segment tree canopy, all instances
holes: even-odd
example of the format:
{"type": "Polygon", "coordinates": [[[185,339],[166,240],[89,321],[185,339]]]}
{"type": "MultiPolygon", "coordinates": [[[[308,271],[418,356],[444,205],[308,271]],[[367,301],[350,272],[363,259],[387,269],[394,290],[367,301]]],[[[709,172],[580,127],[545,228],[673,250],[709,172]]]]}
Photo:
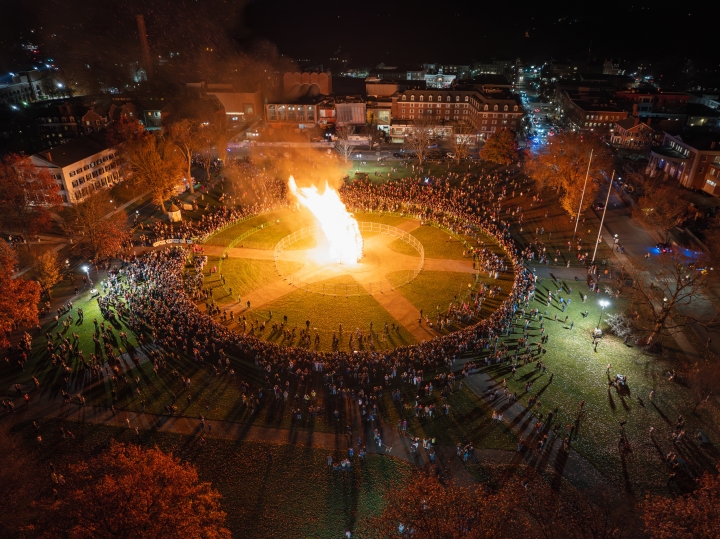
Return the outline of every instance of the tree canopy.
{"type": "Polygon", "coordinates": [[[220,509],[220,494],[206,482],[200,482],[195,467],[157,449],[147,449],[113,442],[109,448],[94,458],[71,465],[63,491],[48,509],[52,528],[49,536],[76,539],[108,539],[121,537],[127,539],[175,539],[179,537],[213,539],[230,539],[230,532],[224,526],[226,514],[220,509]]]}
{"type": "Polygon", "coordinates": [[[607,181],[602,178],[612,167],[613,158],[609,148],[596,137],[572,133],[562,133],[554,137],[549,142],[532,153],[526,163],[526,172],[529,177],[535,180],[540,188],[548,187],[558,189],[562,195],[561,203],[566,212],[573,217],[587,209],[593,202],[600,185],[592,180],[607,181]],[[589,168],[589,180],[585,183],[591,151],[592,151],[592,161],[589,168]],[[585,185],[585,195],[581,196],[585,185]],[[581,197],[583,202],[580,209],[581,197]]]}
{"type": "Polygon", "coordinates": [[[127,224],[126,214],[122,211],[108,218],[105,217],[115,210],[114,206],[111,201],[107,190],[96,191],[69,209],[69,215],[73,221],[73,225],[81,234],[79,238],[79,248],[85,256],[95,260],[105,260],[115,256],[122,250],[124,244],[130,236],[127,224]]]}
{"type": "Polygon", "coordinates": [[[518,160],[518,146],[515,132],[510,129],[504,128],[491,134],[486,141],[480,152],[480,157],[484,160],[503,165],[509,165],[518,160]]]}
{"type": "Polygon", "coordinates": [[[185,161],[180,151],[170,140],[163,137],[151,136],[145,136],[129,142],[121,153],[132,176],[130,180],[139,187],[150,191],[154,202],[163,207],[166,200],[173,194],[176,185],[180,183],[185,167],[185,161]]]}
{"type": "Polygon", "coordinates": [[[46,169],[36,168],[29,157],[16,154],[8,154],[0,163],[0,221],[6,231],[24,234],[27,240],[31,236],[47,230],[51,224],[51,209],[60,202],[59,187],[46,169]]]}
{"type": "Polygon", "coordinates": [[[38,320],[38,304],[40,300],[40,286],[37,282],[25,279],[21,277],[13,278],[17,268],[17,253],[3,240],[0,244],[0,288],[4,291],[0,296],[0,346],[4,347],[9,344],[9,335],[17,325],[34,326],[38,320]]]}

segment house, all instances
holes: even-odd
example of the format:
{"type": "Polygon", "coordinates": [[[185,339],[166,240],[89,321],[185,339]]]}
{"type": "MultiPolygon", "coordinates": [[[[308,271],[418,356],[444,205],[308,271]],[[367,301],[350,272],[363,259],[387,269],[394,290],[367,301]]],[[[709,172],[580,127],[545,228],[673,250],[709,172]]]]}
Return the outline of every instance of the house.
{"type": "Polygon", "coordinates": [[[665,133],[662,144],[651,149],[649,161],[645,172],[652,177],[660,175],[677,181],[687,188],[706,189],[706,178],[709,165],[720,163],[720,134],[712,133],[694,133],[679,135],[673,135],[665,133]]]}
{"type": "Polygon", "coordinates": [[[38,168],[47,170],[60,187],[60,196],[67,206],[78,202],[95,190],[107,188],[121,181],[116,150],[107,146],[101,137],[93,136],[85,136],[70,141],[45,151],[40,152],[31,156],[32,163],[38,168]]]}
{"type": "Polygon", "coordinates": [[[612,132],[611,143],[616,146],[633,149],[645,149],[659,145],[662,141],[664,134],[662,131],[657,131],[652,127],[646,123],[640,122],[639,118],[627,118],[615,122],[612,132]]]}

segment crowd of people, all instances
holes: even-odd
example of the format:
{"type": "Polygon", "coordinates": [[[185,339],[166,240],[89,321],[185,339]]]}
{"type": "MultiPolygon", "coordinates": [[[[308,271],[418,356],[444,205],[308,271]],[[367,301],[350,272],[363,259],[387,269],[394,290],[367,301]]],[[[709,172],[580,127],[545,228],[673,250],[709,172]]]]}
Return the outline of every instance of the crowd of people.
{"type": "MultiPolygon", "coordinates": [[[[502,352],[501,335],[510,333],[516,312],[527,307],[533,296],[535,281],[533,274],[522,263],[523,254],[515,246],[496,206],[489,205],[483,188],[464,179],[458,187],[438,179],[431,186],[413,178],[379,185],[358,181],[343,188],[340,193],[349,207],[372,211],[394,211],[413,215],[424,221],[432,220],[452,230],[477,239],[479,244],[472,251],[479,268],[493,278],[506,271],[514,274],[513,287],[504,303],[489,316],[460,330],[426,342],[383,351],[368,349],[345,351],[319,352],[303,348],[281,347],[256,337],[250,332],[241,333],[230,329],[218,319],[198,308],[197,301],[207,297],[201,275],[204,258],[183,247],[152,251],[129,261],[118,275],[113,277],[102,301],[107,305],[119,307],[128,317],[130,326],[137,335],[145,335],[160,348],[212,364],[214,368],[227,371],[231,365],[229,358],[252,362],[263,369],[267,388],[293,386],[296,400],[308,393],[313,379],[321,379],[331,392],[349,392],[364,388],[417,383],[423,372],[435,372],[447,369],[462,356],[491,351],[494,355],[502,352]],[[502,247],[502,253],[480,242],[489,235],[502,247]],[[185,272],[187,260],[192,258],[196,271],[185,272]]],[[[220,208],[187,228],[185,234],[198,236],[210,234],[239,218],[246,217],[284,201],[272,198],[259,205],[247,208],[220,208]]],[[[363,399],[352,396],[355,403],[367,398],[366,407],[378,393],[369,389],[363,399]]],[[[439,391],[455,382],[454,376],[438,384],[439,391]]],[[[477,294],[471,309],[481,307],[483,294],[477,294]]],[[[497,293],[492,287],[485,287],[484,295],[497,293]]],[[[527,344],[526,354],[535,353],[527,344]]]]}

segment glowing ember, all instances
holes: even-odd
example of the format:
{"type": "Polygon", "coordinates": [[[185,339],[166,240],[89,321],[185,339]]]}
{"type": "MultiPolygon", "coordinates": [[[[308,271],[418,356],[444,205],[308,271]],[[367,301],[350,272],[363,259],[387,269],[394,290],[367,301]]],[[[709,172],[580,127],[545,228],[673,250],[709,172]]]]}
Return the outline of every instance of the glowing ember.
{"type": "Polygon", "coordinates": [[[343,264],[355,264],[362,258],[363,250],[363,239],[360,233],[357,221],[348,213],[337,192],[326,183],[324,192],[320,194],[316,186],[298,188],[292,175],[289,180],[289,187],[291,191],[301,204],[309,209],[320,223],[320,227],[329,244],[329,256],[332,261],[343,264]]]}

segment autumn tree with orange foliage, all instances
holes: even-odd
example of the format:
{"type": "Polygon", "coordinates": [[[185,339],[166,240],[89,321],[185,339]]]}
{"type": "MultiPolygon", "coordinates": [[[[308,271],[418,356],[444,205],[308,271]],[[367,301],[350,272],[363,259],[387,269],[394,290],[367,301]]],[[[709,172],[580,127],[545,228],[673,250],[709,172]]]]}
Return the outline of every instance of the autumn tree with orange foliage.
{"type": "Polygon", "coordinates": [[[72,226],[79,232],[79,248],[85,256],[98,261],[106,260],[115,256],[122,251],[123,246],[130,238],[126,215],[123,210],[108,217],[110,213],[114,211],[114,207],[106,190],[94,192],[72,207],[69,211],[72,226]]]}
{"type": "Polygon", "coordinates": [[[720,483],[718,475],[707,472],[697,481],[698,488],[693,492],[673,498],[658,496],[648,497],[643,506],[643,515],[647,535],[652,539],[717,539],[720,535],[720,483]]]}
{"type": "Polygon", "coordinates": [[[480,151],[480,155],[481,159],[494,163],[504,165],[509,165],[518,160],[518,150],[517,137],[516,132],[510,129],[504,128],[490,134],[480,151]]]}
{"type": "Polygon", "coordinates": [[[110,124],[106,130],[105,135],[106,140],[109,146],[119,146],[139,139],[145,136],[149,136],[150,133],[145,130],[144,126],[140,121],[123,116],[110,124]]]}
{"type": "Polygon", "coordinates": [[[29,157],[16,154],[7,154],[0,163],[0,222],[5,231],[15,233],[22,233],[27,241],[35,235],[48,229],[52,224],[51,213],[52,208],[60,203],[59,186],[46,169],[36,168],[29,157]]]}
{"type": "Polygon", "coordinates": [[[34,326],[38,321],[38,306],[41,291],[40,286],[37,282],[24,279],[21,277],[13,278],[17,268],[17,253],[5,242],[0,240],[0,288],[2,292],[0,296],[0,346],[4,347],[9,344],[9,334],[19,325],[34,326]]]}
{"type": "Polygon", "coordinates": [[[538,476],[524,482],[514,481],[505,486],[503,490],[506,496],[518,501],[516,516],[514,520],[517,527],[515,531],[517,537],[540,537],[544,539],[619,539],[636,537],[641,524],[631,513],[632,504],[616,493],[596,487],[592,491],[578,490],[563,482],[558,488],[554,488],[538,476]]]}
{"type": "Polygon", "coordinates": [[[581,214],[593,203],[600,185],[592,180],[607,181],[601,178],[612,168],[613,158],[609,148],[597,138],[588,134],[564,133],[555,136],[552,140],[532,153],[525,166],[526,174],[535,181],[541,189],[547,187],[560,190],[562,206],[569,215],[575,217],[578,213],[582,197],[581,214]],[[587,184],[585,183],[591,151],[593,152],[587,184]],[[585,184],[585,195],[582,195],[585,184]]]}
{"type": "Polygon", "coordinates": [[[70,466],[65,485],[58,487],[59,495],[47,508],[50,529],[44,536],[55,538],[84,539],[172,539],[183,538],[228,539],[232,536],[224,526],[226,515],[220,508],[220,495],[208,482],[200,482],[195,468],[156,448],[150,449],[113,442],[110,447],[97,457],[70,466]]]}
{"type": "Polygon", "coordinates": [[[481,487],[460,487],[453,483],[443,484],[436,478],[424,475],[417,477],[405,487],[391,492],[385,509],[380,515],[369,521],[361,535],[373,539],[392,537],[411,537],[415,539],[488,539],[519,537],[550,539],[623,539],[637,536],[642,524],[637,515],[631,514],[632,504],[612,493],[596,488],[591,491],[580,491],[563,482],[556,489],[533,472],[525,480],[511,479],[496,490],[486,490],[481,487]]]}
{"type": "Polygon", "coordinates": [[[414,539],[479,539],[505,537],[510,524],[509,509],[512,500],[502,495],[459,486],[453,483],[444,485],[437,478],[426,475],[421,475],[412,480],[405,488],[392,492],[387,505],[382,513],[368,522],[367,530],[363,530],[362,536],[374,539],[382,539],[390,537],[408,536],[414,539]]]}

